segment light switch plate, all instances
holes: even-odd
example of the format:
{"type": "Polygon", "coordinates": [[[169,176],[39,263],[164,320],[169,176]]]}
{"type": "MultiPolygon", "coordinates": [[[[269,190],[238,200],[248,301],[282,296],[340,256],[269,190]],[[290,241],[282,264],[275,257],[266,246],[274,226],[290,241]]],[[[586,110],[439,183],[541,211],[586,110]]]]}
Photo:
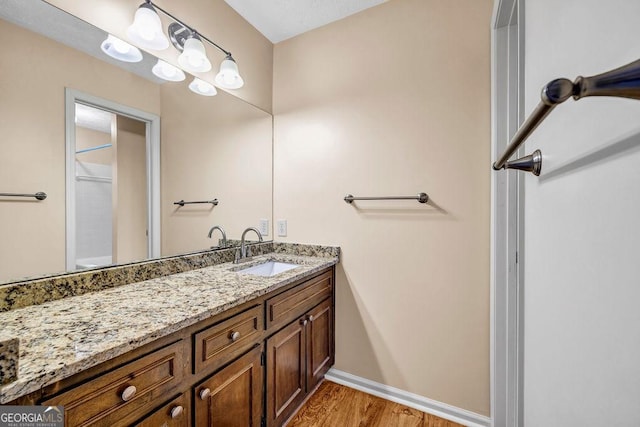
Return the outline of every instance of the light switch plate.
{"type": "Polygon", "coordinates": [[[264,218],[259,220],[259,230],[263,237],[264,236],[268,236],[269,234],[269,220],[264,218]]]}
{"type": "Polygon", "coordinates": [[[286,237],[287,235],[287,221],[283,219],[281,219],[277,221],[277,228],[278,236],[281,237],[286,237]]]}

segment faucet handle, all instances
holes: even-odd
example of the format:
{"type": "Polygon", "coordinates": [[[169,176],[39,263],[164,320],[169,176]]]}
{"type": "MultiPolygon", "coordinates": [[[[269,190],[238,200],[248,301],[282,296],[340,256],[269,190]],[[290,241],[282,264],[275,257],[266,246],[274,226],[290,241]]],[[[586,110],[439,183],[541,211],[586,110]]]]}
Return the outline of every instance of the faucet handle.
{"type": "Polygon", "coordinates": [[[248,258],[252,257],[251,246],[247,246],[246,249],[246,257],[248,258]]]}

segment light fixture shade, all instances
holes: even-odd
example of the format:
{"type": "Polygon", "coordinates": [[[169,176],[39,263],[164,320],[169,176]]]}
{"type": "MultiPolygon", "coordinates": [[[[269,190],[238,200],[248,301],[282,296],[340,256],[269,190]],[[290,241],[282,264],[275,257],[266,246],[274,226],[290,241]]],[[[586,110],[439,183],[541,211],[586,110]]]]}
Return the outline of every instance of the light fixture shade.
{"type": "Polygon", "coordinates": [[[243,80],[239,73],[238,67],[235,61],[229,53],[222,62],[218,73],[215,78],[216,84],[221,87],[227,89],[236,89],[241,88],[244,84],[243,80]]]}
{"type": "Polygon", "coordinates": [[[182,81],[186,79],[184,72],[179,68],[160,59],[159,58],[157,62],[152,69],[153,74],[158,77],[165,80],[175,82],[182,81]]]}
{"type": "Polygon", "coordinates": [[[178,62],[181,67],[187,71],[192,72],[208,72],[212,67],[210,62],[206,55],[205,47],[201,41],[196,37],[190,37],[185,42],[183,51],[178,58],[178,62]]]}
{"type": "Polygon", "coordinates": [[[198,78],[194,78],[194,79],[189,85],[189,89],[195,93],[205,96],[216,96],[217,92],[216,88],[211,84],[198,78]]]}
{"type": "Polygon", "coordinates": [[[133,24],[128,27],[127,32],[128,38],[142,48],[154,50],[163,50],[169,47],[169,41],[164,34],[160,18],[154,8],[149,4],[144,3],[138,8],[135,14],[133,24]]]}
{"type": "Polygon", "coordinates": [[[126,42],[114,36],[109,34],[107,38],[101,43],[101,50],[111,57],[126,62],[140,62],[143,58],[140,50],[126,42]]]}

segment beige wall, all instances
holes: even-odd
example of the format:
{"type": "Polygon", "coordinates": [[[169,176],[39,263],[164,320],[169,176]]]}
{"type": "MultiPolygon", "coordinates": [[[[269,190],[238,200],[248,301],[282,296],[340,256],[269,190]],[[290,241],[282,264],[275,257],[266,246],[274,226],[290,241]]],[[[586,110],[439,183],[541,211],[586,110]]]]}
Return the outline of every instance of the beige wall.
{"type": "MultiPolygon", "coordinates": [[[[246,21],[222,0],[194,0],[186,1],[156,0],[157,4],[233,54],[245,82],[245,87],[229,92],[266,111],[271,111],[272,97],[273,44],[246,21]]],[[[49,0],[50,3],[126,41],[126,30],[132,22],[135,13],[142,0],[98,0],[88,1],[66,0],[49,0]]],[[[208,55],[213,65],[212,72],[197,74],[202,78],[212,82],[224,57],[223,53],[207,44],[208,55]]],[[[176,65],[179,52],[172,47],[163,51],[154,51],[150,53],[176,65]]]]}
{"type": "Polygon", "coordinates": [[[116,129],[115,141],[116,162],[113,169],[114,183],[113,202],[114,212],[114,226],[113,263],[121,263],[148,259],[147,230],[147,179],[145,123],[118,115],[116,119],[116,129]]]}
{"type": "Polygon", "coordinates": [[[64,271],[65,267],[65,132],[64,100],[65,86],[149,112],[160,114],[160,92],[158,86],[115,67],[0,20],[0,56],[13,59],[3,62],[0,83],[0,127],[2,131],[0,165],[0,192],[28,192],[45,191],[48,195],[47,200],[40,202],[9,200],[5,198],[0,202],[0,223],[5,224],[0,247],[0,281],[26,276],[64,271]],[[123,87],[118,83],[123,79],[135,82],[133,87],[123,87]]]}
{"type": "Polygon", "coordinates": [[[276,45],[274,52],[274,219],[288,219],[288,241],[340,245],[344,256],[337,273],[337,351],[335,368],[484,415],[489,415],[489,296],[490,140],[490,0],[395,0],[276,45]],[[426,207],[415,202],[362,202],[349,206],[341,199],[346,195],[392,195],[415,194],[427,191],[434,203],[426,207]]]}
{"type": "Polygon", "coordinates": [[[272,218],[272,116],[221,91],[214,97],[205,97],[190,93],[186,88],[179,85],[164,85],[162,89],[162,152],[161,164],[162,208],[162,254],[167,255],[205,249],[217,244],[220,234],[216,233],[213,240],[207,238],[208,230],[215,225],[223,226],[229,239],[240,239],[243,229],[252,226],[257,227],[260,218],[272,218]],[[219,205],[214,207],[208,204],[177,206],[172,203],[180,200],[193,201],[214,199],[219,199],[219,205]],[[184,96],[185,91],[191,96],[184,96]]]}

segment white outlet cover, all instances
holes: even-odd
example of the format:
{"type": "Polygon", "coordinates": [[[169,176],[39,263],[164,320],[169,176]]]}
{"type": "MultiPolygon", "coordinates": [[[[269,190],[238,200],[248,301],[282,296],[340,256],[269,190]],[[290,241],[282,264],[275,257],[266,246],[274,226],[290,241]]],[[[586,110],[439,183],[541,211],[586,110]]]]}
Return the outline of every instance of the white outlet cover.
{"type": "Polygon", "coordinates": [[[287,221],[282,219],[277,221],[277,226],[278,236],[281,237],[286,237],[287,235],[287,221]]]}
{"type": "Polygon", "coordinates": [[[259,224],[259,229],[260,233],[264,236],[268,236],[269,234],[269,221],[270,220],[262,218],[264,219],[260,219],[259,224]]]}

